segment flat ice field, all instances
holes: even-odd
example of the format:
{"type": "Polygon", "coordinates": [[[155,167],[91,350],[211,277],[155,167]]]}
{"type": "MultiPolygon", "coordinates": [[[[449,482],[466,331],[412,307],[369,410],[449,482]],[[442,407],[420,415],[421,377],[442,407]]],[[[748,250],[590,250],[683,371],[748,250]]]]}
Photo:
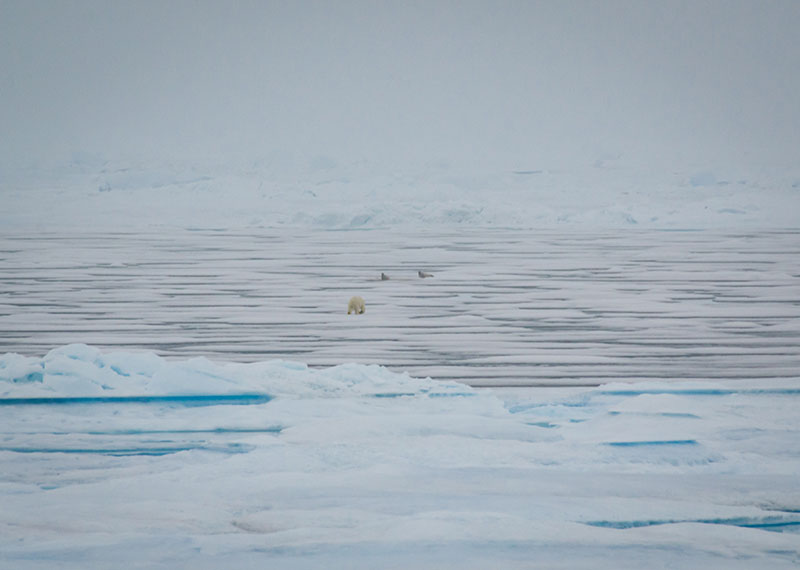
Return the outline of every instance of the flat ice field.
{"type": "Polygon", "coordinates": [[[61,234],[17,231],[0,235],[0,362],[0,568],[34,568],[797,568],[800,559],[800,234],[790,231],[744,232],[436,230],[291,231],[245,229],[61,234]],[[346,316],[347,299],[356,293],[366,298],[366,314],[346,316]],[[420,280],[419,269],[435,276],[420,280]]]}

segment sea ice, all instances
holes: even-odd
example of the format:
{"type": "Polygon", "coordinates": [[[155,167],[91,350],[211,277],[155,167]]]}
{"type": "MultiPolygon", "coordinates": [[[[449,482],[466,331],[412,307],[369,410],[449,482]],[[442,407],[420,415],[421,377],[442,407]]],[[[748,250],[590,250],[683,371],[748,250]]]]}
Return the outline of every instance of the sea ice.
{"type": "Polygon", "coordinates": [[[285,361],[226,363],[203,359],[167,360],[150,353],[103,352],[87,345],[67,345],[36,359],[9,354],[0,357],[1,415],[0,566],[9,568],[84,567],[90,560],[108,567],[220,566],[313,568],[322,563],[351,567],[527,567],[532,559],[577,568],[627,568],[698,564],[709,568],[794,567],[800,557],[797,540],[800,501],[795,479],[800,465],[795,383],[757,389],[746,383],[676,383],[602,386],[597,388],[481,389],[395,373],[376,365],[349,364],[320,369],[285,361]],[[41,370],[41,379],[31,378],[30,370],[41,370]]]}

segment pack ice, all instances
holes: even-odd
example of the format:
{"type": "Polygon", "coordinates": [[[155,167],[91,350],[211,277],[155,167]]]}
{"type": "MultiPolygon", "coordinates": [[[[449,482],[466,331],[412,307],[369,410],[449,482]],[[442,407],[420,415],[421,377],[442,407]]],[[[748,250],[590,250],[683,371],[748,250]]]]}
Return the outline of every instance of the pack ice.
{"type": "Polygon", "coordinates": [[[389,567],[468,568],[545,566],[583,568],[662,568],[690,563],[707,568],[797,567],[800,496],[796,476],[800,467],[796,410],[800,388],[788,381],[754,385],[721,382],[610,384],[596,388],[474,389],[462,384],[410,377],[373,365],[350,364],[321,369],[286,361],[227,363],[205,359],[167,360],[149,352],[103,352],[87,345],[67,345],[38,358],[8,353],[0,358],[0,463],[0,568],[86,567],[211,568],[234,564],[240,568],[389,567]]]}

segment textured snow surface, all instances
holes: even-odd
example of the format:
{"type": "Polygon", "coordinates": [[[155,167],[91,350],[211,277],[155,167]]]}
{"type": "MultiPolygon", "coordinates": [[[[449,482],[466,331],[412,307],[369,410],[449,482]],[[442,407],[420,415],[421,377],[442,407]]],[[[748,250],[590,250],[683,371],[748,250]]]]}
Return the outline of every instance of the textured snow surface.
{"type": "Polygon", "coordinates": [[[394,371],[483,385],[594,384],[614,381],[796,378],[800,365],[800,304],[800,234],[792,231],[628,231],[390,230],[339,231],[235,230],[153,230],[146,232],[8,232],[0,237],[0,347],[10,352],[39,357],[58,346],[80,342],[108,351],[137,349],[171,358],[203,357],[220,361],[262,361],[276,358],[327,367],[349,362],[380,364],[394,371]],[[347,300],[355,294],[366,299],[366,313],[357,317],[346,315],[347,300]],[[419,279],[419,270],[434,274],[433,278],[419,279]]]}
{"type": "Polygon", "coordinates": [[[0,241],[0,552],[1,568],[429,568],[796,568],[800,563],[799,420],[798,235],[793,231],[584,231],[438,230],[286,231],[274,229],[40,232],[29,229],[4,232],[0,241]],[[366,299],[365,315],[347,316],[346,303],[354,293],[366,299]]]}
{"type": "Polygon", "coordinates": [[[528,567],[532,559],[566,567],[636,567],[646,559],[649,567],[689,564],[713,568],[792,567],[798,563],[800,436],[796,412],[800,383],[667,383],[613,384],[596,388],[474,389],[462,384],[414,378],[371,365],[351,364],[317,370],[292,362],[217,363],[204,359],[168,362],[150,353],[103,352],[85,345],[67,345],[36,359],[8,354],[0,358],[2,495],[0,564],[6,568],[84,567],[88,563],[109,567],[210,567],[232,564],[250,569],[276,563],[283,567],[315,567],[324,562],[340,567],[486,567],[528,567]]]}

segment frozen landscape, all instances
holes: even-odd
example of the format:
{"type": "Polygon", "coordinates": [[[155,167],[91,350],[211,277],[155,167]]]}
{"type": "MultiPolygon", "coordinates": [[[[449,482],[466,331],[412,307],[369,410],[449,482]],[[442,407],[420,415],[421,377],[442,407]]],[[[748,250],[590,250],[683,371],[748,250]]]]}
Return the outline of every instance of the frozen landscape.
{"type": "Polygon", "coordinates": [[[204,230],[161,227],[147,231],[8,231],[0,241],[0,336],[9,353],[0,358],[2,497],[0,565],[10,568],[157,567],[387,567],[712,568],[797,567],[799,559],[800,500],[797,404],[800,393],[799,233],[795,230],[540,230],[445,227],[423,231],[410,225],[396,229],[328,230],[305,228],[204,230]],[[347,298],[357,292],[368,302],[365,315],[346,315],[347,298]],[[420,268],[435,276],[420,280],[420,268]]]}
{"type": "Polygon", "coordinates": [[[216,1],[0,0],[0,501],[0,569],[317,569],[785,569],[800,567],[800,76],[800,4],[794,0],[535,2],[216,1]],[[366,313],[347,315],[348,299],[364,298],[366,313]]]}

